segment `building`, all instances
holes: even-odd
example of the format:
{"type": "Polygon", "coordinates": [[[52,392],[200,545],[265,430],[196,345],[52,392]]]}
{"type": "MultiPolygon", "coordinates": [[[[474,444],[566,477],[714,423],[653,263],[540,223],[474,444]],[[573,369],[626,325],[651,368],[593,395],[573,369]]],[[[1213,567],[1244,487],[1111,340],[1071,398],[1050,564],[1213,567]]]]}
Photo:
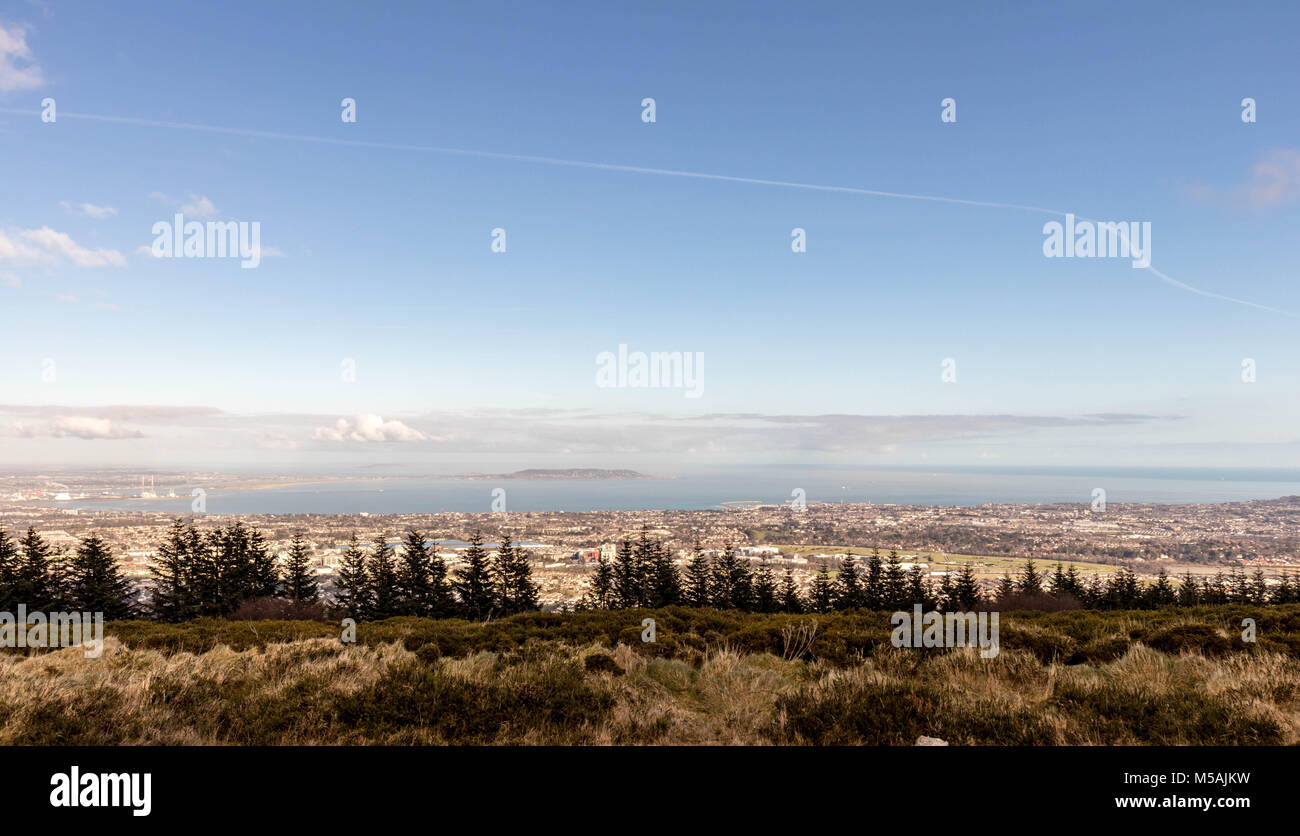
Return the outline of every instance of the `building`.
{"type": "Polygon", "coordinates": [[[580,549],[571,555],[571,561],[576,563],[587,564],[596,563],[600,561],[602,556],[602,548],[588,548],[586,549],[580,549]]]}

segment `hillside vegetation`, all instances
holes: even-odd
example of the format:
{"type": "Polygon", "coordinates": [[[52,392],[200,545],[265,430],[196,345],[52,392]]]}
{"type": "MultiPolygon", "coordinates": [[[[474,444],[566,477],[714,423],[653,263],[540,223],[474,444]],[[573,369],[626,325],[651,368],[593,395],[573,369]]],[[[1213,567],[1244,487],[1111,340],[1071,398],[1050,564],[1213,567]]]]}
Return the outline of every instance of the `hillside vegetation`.
{"type": "Polygon", "coordinates": [[[79,649],[0,653],[0,744],[829,744],[910,745],[923,733],[959,744],[1292,744],[1300,742],[1300,605],[1265,608],[1224,607],[1102,613],[1089,611],[1003,614],[1000,655],[983,660],[975,650],[894,649],[887,614],[766,615],[683,608],[521,615],[495,622],[399,618],[358,625],[355,644],[344,644],[336,623],[199,620],[182,624],[110,622],[103,658],[87,659],[79,649]],[[1241,620],[1257,619],[1259,641],[1242,643],[1241,620]],[[656,620],[656,642],[641,642],[643,618],[656,620]]]}

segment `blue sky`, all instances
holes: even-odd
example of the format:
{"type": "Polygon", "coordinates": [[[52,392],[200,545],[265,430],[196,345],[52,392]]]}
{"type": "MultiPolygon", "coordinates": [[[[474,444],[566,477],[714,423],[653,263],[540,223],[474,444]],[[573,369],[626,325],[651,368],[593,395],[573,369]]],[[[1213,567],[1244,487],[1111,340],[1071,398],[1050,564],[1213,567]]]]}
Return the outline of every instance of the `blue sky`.
{"type": "Polygon", "coordinates": [[[1300,466],[1295,316],[1187,292],[1121,259],[1045,259],[1045,213],[514,159],[513,155],[1036,206],[1103,220],[1151,222],[1153,266],[1170,278],[1208,292],[1299,314],[1300,94],[1295,4],[1092,4],[1077,12],[1034,4],[812,4],[556,4],[306,4],[6,3],[0,11],[0,301],[8,315],[0,335],[0,451],[19,464],[351,466],[402,459],[426,462],[433,472],[496,466],[706,466],[717,461],[1300,466]],[[152,259],[152,226],[185,207],[201,220],[258,221],[267,255],[256,270],[229,259],[152,259]],[[671,389],[597,388],[595,356],[618,349],[703,353],[702,398],[671,389]],[[340,121],[341,98],[357,99],[357,123],[340,121]],[[792,228],[807,230],[807,253],[791,253],[792,228]],[[957,122],[940,122],[942,98],[957,100],[957,122]],[[57,100],[57,122],[39,120],[42,98],[57,100]],[[1242,98],[1257,100],[1257,122],[1242,123],[1242,98]],[[490,251],[495,227],[507,230],[507,252],[490,251]],[[503,156],[478,156],[382,146],[460,149],[503,156]],[[656,122],[641,121],[643,97],[656,99],[656,122]],[[1242,359],[1256,361],[1257,382],[1242,383],[1242,359]],[[956,361],[956,382],[940,381],[943,359],[956,361]],[[356,362],[356,382],[341,381],[343,359],[356,362]]]}

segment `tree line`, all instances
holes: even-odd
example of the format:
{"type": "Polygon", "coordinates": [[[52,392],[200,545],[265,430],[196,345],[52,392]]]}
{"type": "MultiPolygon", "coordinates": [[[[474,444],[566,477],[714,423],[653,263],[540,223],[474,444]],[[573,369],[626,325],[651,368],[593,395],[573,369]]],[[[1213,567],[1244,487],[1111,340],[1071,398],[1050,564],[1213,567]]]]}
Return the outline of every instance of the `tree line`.
{"type": "Polygon", "coordinates": [[[789,567],[779,581],[766,562],[755,568],[728,543],[713,557],[696,542],[684,572],[677,571],[663,543],[650,538],[644,529],[635,541],[623,539],[613,560],[601,563],[577,609],[610,609],[680,605],[765,612],[816,613],[863,609],[881,611],[907,610],[919,603],[926,610],[967,611],[983,607],[1038,609],[1081,608],[1096,609],[1150,609],[1166,606],[1241,603],[1260,605],[1300,603],[1300,576],[1284,573],[1277,584],[1269,585],[1261,569],[1247,577],[1241,568],[1198,580],[1187,573],[1176,583],[1162,568],[1154,580],[1143,581],[1125,567],[1106,577],[1097,574],[1085,580],[1074,565],[1055,564],[1051,572],[1043,572],[1029,559],[1014,577],[1007,573],[992,590],[984,590],[968,562],[956,573],[945,573],[936,582],[916,564],[905,568],[896,550],[883,557],[876,548],[859,567],[859,555],[847,554],[834,578],[825,563],[814,576],[807,592],[801,592],[789,567]]]}
{"type": "Polygon", "coordinates": [[[363,550],[354,534],[344,554],[336,576],[336,603],[348,616],[360,620],[374,620],[403,615],[437,618],[459,617],[475,621],[539,610],[539,587],[532,579],[528,554],[503,534],[494,553],[484,549],[481,531],[473,532],[462,555],[463,565],[450,574],[444,560],[419,531],[410,530],[399,550],[394,550],[383,534],[377,535],[368,550],[363,550]]]}
{"type": "MultiPolygon", "coordinates": [[[[366,621],[402,615],[480,620],[539,610],[539,588],[532,578],[528,554],[504,535],[496,551],[485,550],[481,532],[473,532],[462,555],[464,564],[452,572],[422,532],[411,530],[396,550],[381,532],[366,549],[353,534],[336,573],[333,596],[325,600],[311,564],[311,550],[301,533],[294,533],[284,559],[276,560],[259,529],[236,522],[201,533],[193,524],[176,520],[160,543],[147,586],[140,597],[99,534],[83,536],[70,554],[60,554],[32,528],[17,541],[0,528],[0,611],[15,612],[20,603],[30,611],[102,611],[108,620],[145,616],[169,622],[204,617],[229,617],[248,601],[275,600],[328,607],[334,613],[366,621]]],[[[657,608],[676,605],[762,612],[821,613],[848,610],[896,611],[920,604],[927,610],[964,611],[980,607],[1132,609],[1238,603],[1257,605],[1300,603],[1300,576],[1284,573],[1277,584],[1268,584],[1261,569],[1248,577],[1240,567],[1196,580],[1188,573],[1176,581],[1161,570],[1153,580],[1142,581],[1128,568],[1084,579],[1073,564],[1042,571],[1029,559],[1014,577],[1007,573],[992,590],[984,590],[969,563],[935,581],[917,565],[905,567],[895,550],[883,558],[877,548],[867,556],[846,555],[834,577],[824,563],[804,593],[788,567],[779,579],[766,563],[754,566],[729,543],[712,556],[697,542],[683,571],[678,569],[667,545],[642,529],[637,539],[623,538],[612,560],[600,561],[575,609],[657,608]]]]}
{"type": "Polygon", "coordinates": [[[301,533],[293,533],[287,555],[281,563],[272,555],[260,530],[239,522],[200,533],[194,524],[176,520],[160,544],[151,570],[152,582],[143,614],[163,621],[176,622],[203,617],[228,617],[247,601],[276,597],[302,604],[317,604],[320,599],[316,576],[311,566],[310,550],[301,533]]]}
{"type": "Polygon", "coordinates": [[[28,611],[55,612],[103,612],[106,619],[128,618],[137,614],[130,581],[122,575],[115,559],[102,539],[95,533],[82,538],[71,555],[57,555],[50,544],[33,529],[29,528],[25,536],[15,540],[0,528],[0,612],[16,613],[19,605],[25,605],[28,611]]]}
{"type": "Polygon", "coordinates": [[[463,554],[465,564],[450,574],[443,559],[420,532],[411,530],[397,553],[380,533],[369,550],[363,550],[353,534],[337,573],[333,598],[326,601],[312,565],[311,550],[301,531],[292,535],[286,555],[277,561],[260,529],[237,522],[201,533],[193,523],[176,520],[162,539],[153,562],[150,581],[140,595],[98,533],[85,536],[70,555],[59,554],[32,528],[17,541],[0,528],[0,611],[15,612],[20,603],[30,611],[102,611],[107,620],[146,617],[174,623],[202,617],[229,617],[247,603],[273,599],[303,605],[321,605],[362,621],[401,615],[485,619],[539,609],[539,587],[533,582],[527,553],[505,537],[494,554],[483,548],[482,533],[473,533],[463,554]]]}

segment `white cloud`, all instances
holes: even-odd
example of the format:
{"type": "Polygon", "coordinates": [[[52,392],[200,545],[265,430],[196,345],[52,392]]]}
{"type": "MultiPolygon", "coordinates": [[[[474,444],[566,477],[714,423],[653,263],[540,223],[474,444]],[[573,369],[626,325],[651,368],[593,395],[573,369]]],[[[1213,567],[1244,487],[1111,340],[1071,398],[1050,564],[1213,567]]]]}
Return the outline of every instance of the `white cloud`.
{"type": "Polygon", "coordinates": [[[333,427],[317,427],[312,434],[312,440],[340,442],[344,441],[365,442],[403,442],[428,440],[428,436],[396,420],[385,421],[381,416],[373,414],[359,414],[350,420],[342,418],[338,419],[333,427]]]}
{"type": "Polygon", "coordinates": [[[125,266],[125,259],[117,250],[103,249],[92,250],[78,244],[65,233],[58,232],[48,227],[32,230],[18,230],[10,235],[0,229],[0,262],[9,261],[14,263],[35,264],[58,264],[65,258],[80,267],[125,266]]]}
{"type": "Polygon", "coordinates": [[[78,244],[68,235],[43,226],[39,229],[19,230],[11,236],[0,229],[0,262],[9,261],[16,263],[56,264],[65,259],[80,267],[125,266],[126,260],[119,251],[107,249],[89,249],[78,244]]]}
{"type": "Polygon", "coordinates": [[[218,213],[217,207],[205,196],[199,196],[191,193],[189,202],[182,205],[180,209],[181,213],[188,216],[199,218],[208,218],[215,217],[218,213]]]}
{"type": "Polygon", "coordinates": [[[0,283],[8,287],[16,288],[21,286],[21,279],[16,274],[5,271],[0,271],[0,283]]]}
{"type": "Polygon", "coordinates": [[[26,29],[18,24],[8,28],[0,24],[0,92],[37,88],[45,82],[41,69],[34,61],[31,50],[26,43],[26,29]]]}
{"type": "Polygon", "coordinates": [[[7,261],[30,263],[51,260],[49,256],[22,240],[15,240],[0,229],[0,262],[7,261]]]}
{"type": "Polygon", "coordinates": [[[69,215],[88,217],[96,219],[101,219],[119,214],[116,207],[99,206],[85,202],[78,204],[73,204],[67,201],[60,201],[60,205],[69,215]]]}
{"type": "Polygon", "coordinates": [[[136,430],[129,430],[116,427],[108,418],[97,418],[84,416],[57,416],[48,422],[33,424],[15,421],[10,424],[7,434],[28,438],[46,437],[61,438],[71,437],[89,440],[108,439],[142,438],[144,434],[136,430]]]}

